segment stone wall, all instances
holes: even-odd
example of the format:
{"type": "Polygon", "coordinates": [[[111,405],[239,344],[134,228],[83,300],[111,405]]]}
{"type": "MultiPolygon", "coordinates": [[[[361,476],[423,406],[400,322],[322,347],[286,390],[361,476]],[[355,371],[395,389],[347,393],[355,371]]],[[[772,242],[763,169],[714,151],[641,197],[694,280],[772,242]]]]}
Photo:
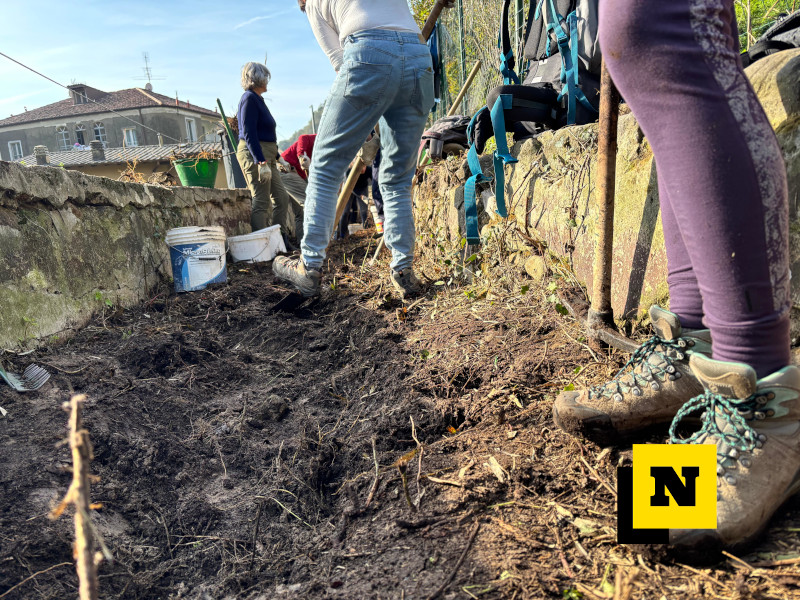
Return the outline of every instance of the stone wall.
{"type": "MultiPolygon", "coordinates": [[[[511,223],[522,235],[517,238],[543,242],[551,258],[568,262],[578,279],[591,291],[592,267],[597,222],[595,193],[597,170],[597,124],[546,132],[535,139],[516,144],[512,152],[520,161],[506,168],[506,197],[511,223]]],[[[661,226],[656,177],[652,152],[633,115],[623,106],[619,120],[612,285],[612,299],[615,317],[639,318],[653,302],[663,302],[668,298],[666,257],[661,226]]],[[[800,49],[778,53],[753,64],[746,70],[777,134],[787,166],[791,214],[792,298],[795,306],[800,308],[800,219],[797,208],[800,189],[800,49]]],[[[449,162],[429,168],[415,201],[422,243],[457,248],[464,234],[463,185],[468,175],[465,164],[449,162]]],[[[483,236],[491,235],[492,228],[506,228],[509,223],[495,215],[493,197],[488,185],[480,193],[479,207],[483,236]]],[[[485,156],[481,161],[485,175],[492,174],[491,157],[485,156]]],[[[795,329],[800,330],[800,319],[794,318],[795,329]]]]}
{"type": "Polygon", "coordinates": [[[250,198],[246,190],[169,187],[124,183],[54,167],[24,167],[15,163],[0,162],[0,342],[0,347],[12,348],[51,336],[61,336],[85,324],[94,312],[110,305],[125,306],[149,298],[148,293],[160,279],[171,275],[164,235],[171,228],[190,225],[223,225],[230,236],[249,232],[250,198]]]}

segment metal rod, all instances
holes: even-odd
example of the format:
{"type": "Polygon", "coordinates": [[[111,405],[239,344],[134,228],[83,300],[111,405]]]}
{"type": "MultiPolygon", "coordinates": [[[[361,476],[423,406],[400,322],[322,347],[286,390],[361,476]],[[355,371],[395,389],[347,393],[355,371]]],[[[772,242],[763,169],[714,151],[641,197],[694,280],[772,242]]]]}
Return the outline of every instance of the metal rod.
{"type": "Polygon", "coordinates": [[[613,245],[613,231],[617,141],[617,130],[620,96],[603,61],[601,69],[601,85],[599,115],[597,205],[598,209],[597,236],[594,261],[592,294],[587,323],[590,329],[602,323],[609,324],[613,323],[613,311],[611,303],[611,280],[613,245]]]}
{"type": "Polygon", "coordinates": [[[316,125],[314,109],[313,105],[314,104],[310,105],[311,110],[312,134],[316,134],[316,125]]]}
{"type": "Polygon", "coordinates": [[[471,86],[482,65],[481,60],[477,60],[470,73],[447,114],[447,116],[453,116],[457,112],[459,105],[471,86]]]}

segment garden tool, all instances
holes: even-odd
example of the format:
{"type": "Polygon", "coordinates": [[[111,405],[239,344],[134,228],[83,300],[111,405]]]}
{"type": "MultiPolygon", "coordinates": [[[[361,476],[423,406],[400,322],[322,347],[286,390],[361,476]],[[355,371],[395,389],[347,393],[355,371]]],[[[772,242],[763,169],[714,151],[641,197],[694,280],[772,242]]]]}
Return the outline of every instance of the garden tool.
{"type": "Polygon", "coordinates": [[[44,385],[50,377],[50,373],[42,367],[31,363],[25,370],[21,376],[7,372],[0,366],[0,376],[14,389],[19,392],[33,391],[38,389],[44,385]]]}
{"type": "Polygon", "coordinates": [[[599,115],[598,158],[598,233],[594,260],[591,305],[587,307],[585,302],[575,295],[561,292],[560,296],[563,304],[575,318],[585,324],[588,338],[602,342],[627,352],[633,352],[639,345],[621,334],[615,329],[611,301],[611,278],[617,142],[617,130],[620,96],[603,61],[601,69],[601,81],[599,115]]]}

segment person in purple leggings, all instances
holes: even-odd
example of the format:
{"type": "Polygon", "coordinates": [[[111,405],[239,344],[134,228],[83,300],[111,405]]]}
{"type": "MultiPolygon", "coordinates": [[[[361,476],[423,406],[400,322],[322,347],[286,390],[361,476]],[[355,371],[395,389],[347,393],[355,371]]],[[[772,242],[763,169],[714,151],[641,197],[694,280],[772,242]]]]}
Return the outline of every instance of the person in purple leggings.
{"type": "Polygon", "coordinates": [[[741,66],[733,0],[600,0],[600,45],[610,73],[646,135],[655,157],[667,257],[671,312],[655,306],[649,310],[656,335],[640,347],[615,379],[582,392],[563,392],[554,403],[554,418],[560,428],[605,444],[672,420],[671,443],[716,444],[718,459],[718,527],[714,530],[671,530],[670,541],[679,548],[698,550],[739,547],[751,541],[763,530],[774,511],[800,488],[800,369],[790,365],[788,207],[785,167],[775,135],[741,66]],[[684,440],[676,436],[676,426],[688,413],[703,410],[701,429],[684,440]]]}

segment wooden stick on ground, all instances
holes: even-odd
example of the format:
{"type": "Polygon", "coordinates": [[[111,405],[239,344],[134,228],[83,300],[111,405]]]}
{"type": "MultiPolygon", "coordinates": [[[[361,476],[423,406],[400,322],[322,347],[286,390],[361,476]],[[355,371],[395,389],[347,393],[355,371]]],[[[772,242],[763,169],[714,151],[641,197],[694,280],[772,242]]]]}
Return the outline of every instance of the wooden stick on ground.
{"type": "Polygon", "coordinates": [[[480,528],[480,521],[476,521],[468,539],[467,543],[462,553],[450,574],[442,585],[438,589],[428,596],[426,600],[433,600],[436,598],[448,587],[455,577],[463,562],[480,528]]]}
{"type": "Polygon", "coordinates": [[[79,600],[99,600],[99,586],[97,574],[97,564],[101,556],[99,552],[96,560],[94,551],[95,543],[94,529],[90,521],[89,514],[91,508],[90,499],[89,469],[93,454],[87,431],[83,428],[81,415],[83,403],[86,399],[85,395],[72,396],[70,403],[65,403],[64,407],[71,410],[69,441],[72,452],[73,466],[73,480],[63,500],[52,512],[50,518],[57,519],[70,503],[75,506],[75,552],[79,582],[79,600]]]}

